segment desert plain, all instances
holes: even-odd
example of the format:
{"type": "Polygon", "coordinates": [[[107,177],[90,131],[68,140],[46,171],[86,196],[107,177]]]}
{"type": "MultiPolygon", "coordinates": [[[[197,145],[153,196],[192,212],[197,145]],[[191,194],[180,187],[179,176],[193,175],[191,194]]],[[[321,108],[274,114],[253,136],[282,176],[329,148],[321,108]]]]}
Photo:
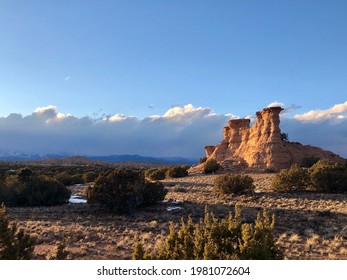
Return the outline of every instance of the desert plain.
{"type": "MultiPolygon", "coordinates": [[[[220,218],[227,216],[229,212],[234,210],[236,203],[242,207],[242,219],[246,222],[254,222],[258,212],[266,209],[276,217],[276,236],[278,244],[283,251],[285,259],[294,260],[347,260],[347,193],[334,194],[313,192],[279,193],[271,191],[271,181],[274,174],[248,173],[253,179],[256,187],[253,195],[226,195],[215,192],[213,188],[213,180],[221,174],[208,175],[202,174],[192,174],[186,177],[166,179],[162,181],[168,191],[164,201],[156,205],[140,209],[131,215],[115,215],[103,211],[86,203],[71,203],[59,206],[45,207],[7,208],[7,212],[12,220],[27,233],[36,237],[35,258],[43,259],[52,254],[58,243],[65,240],[66,248],[69,252],[68,259],[85,260],[131,259],[136,235],[143,242],[147,248],[155,246],[168,232],[168,227],[170,220],[178,224],[182,218],[186,219],[190,215],[195,222],[202,218],[206,208],[220,218]]],[[[89,184],[70,185],[72,194],[85,198],[86,190],[89,184]]]]}

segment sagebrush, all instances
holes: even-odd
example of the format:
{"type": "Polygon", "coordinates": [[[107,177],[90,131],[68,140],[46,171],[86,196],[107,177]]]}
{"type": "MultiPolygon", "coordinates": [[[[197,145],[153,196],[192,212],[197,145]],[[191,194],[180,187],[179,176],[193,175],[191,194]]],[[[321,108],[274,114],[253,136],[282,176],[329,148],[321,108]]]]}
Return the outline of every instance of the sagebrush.
{"type": "Polygon", "coordinates": [[[253,193],[255,188],[254,183],[253,185],[254,181],[250,176],[243,174],[237,174],[227,173],[229,174],[225,174],[218,177],[214,180],[214,184],[213,186],[216,191],[226,194],[249,194],[253,193]]]}
{"type": "Polygon", "coordinates": [[[167,168],[162,167],[164,168],[153,168],[146,170],[145,175],[145,177],[151,180],[162,180],[166,178],[166,176],[167,168]]]}
{"type": "Polygon", "coordinates": [[[274,216],[270,217],[266,210],[258,214],[254,224],[241,223],[241,208],[236,207],[235,214],[230,212],[228,217],[220,220],[206,210],[204,218],[195,224],[190,216],[186,222],[182,218],[180,227],[171,222],[169,226],[169,233],[160,244],[153,248],[144,249],[144,245],[139,241],[135,242],[132,258],[136,260],[141,259],[180,260],[195,260],[240,259],[282,259],[283,255],[276,243],[274,230],[275,224],[275,220],[274,216]]]}
{"type": "Polygon", "coordinates": [[[183,165],[179,166],[171,166],[167,169],[166,173],[166,177],[176,178],[183,177],[184,177],[188,175],[188,171],[189,167],[188,165],[183,165]]]}
{"type": "Polygon", "coordinates": [[[272,181],[272,189],[275,191],[283,192],[294,191],[305,190],[310,184],[310,178],[308,170],[297,165],[293,165],[288,169],[282,170],[278,173],[277,173],[272,181]]]}

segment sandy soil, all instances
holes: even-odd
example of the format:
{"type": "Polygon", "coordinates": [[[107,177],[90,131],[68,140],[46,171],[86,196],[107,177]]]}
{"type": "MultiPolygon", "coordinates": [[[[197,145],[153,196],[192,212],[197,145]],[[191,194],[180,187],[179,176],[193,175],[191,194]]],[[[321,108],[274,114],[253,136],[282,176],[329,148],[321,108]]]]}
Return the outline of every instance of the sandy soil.
{"type": "MultiPolygon", "coordinates": [[[[174,221],[178,223],[181,218],[190,215],[195,221],[202,217],[206,206],[219,217],[224,217],[238,204],[242,206],[244,222],[253,222],[257,212],[265,208],[276,215],[276,232],[279,244],[283,250],[286,259],[347,259],[347,194],[326,194],[309,192],[289,193],[275,193],[270,190],[271,181],[273,174],[250,174],[255,180],[256,190],[254,196],[234,196],[217,194],[213,189],[213,180],[217,175],[191,175],[184,178],[163,180],[168,192],[163,203],[143,209],[129,216],[118,216],[102,212],[86,204],[72,204],[55,207],[13,208],[8,208],[9,216],[29,233],[36,235],[38,242],[35,251],[37,259],[44,259],[51,253],[57,242],[66,239],[70,253],[69,258],[74,259],[130,259],[133,248],[134,238],[137,234],[148,246],[152,246],[160,239],[158,235],[167,233],[169,221],[174,221]]],[[[72,194],[84,196],[87,185],[71,186],[72,194]]]]}

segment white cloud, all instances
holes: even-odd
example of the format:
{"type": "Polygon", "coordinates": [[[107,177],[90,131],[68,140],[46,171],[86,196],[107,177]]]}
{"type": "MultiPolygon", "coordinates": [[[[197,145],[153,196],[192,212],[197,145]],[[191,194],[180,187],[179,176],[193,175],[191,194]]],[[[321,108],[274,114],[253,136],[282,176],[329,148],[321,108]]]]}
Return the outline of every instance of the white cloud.
{"type": "Polygon", "coordinates": [[[310,145],[320,147],[324,149],[332,151],[338,154],[343,157],[347,158],[347,120],[346,118],[338,122],[331,122],[330,120],[326,120],[321,122],[303,122],[296,119],[292,119],[282,118],[280,126],[282,131],[289,133],[289,141],[299,142],[306,145],[310,145]]]}
{"type": "Polygon", "coordinates": [[[94,119],[89,117],[79,118],[74,117],[69,114],[65,115],[57,111],[57,107],[52,105],[38,108],[30,115],[24,117],[18,114],[12,114],[5,118],[0,118],[0,130],[4,141],[0,141],[0,152],[9,150],[28,153],[66,153],[95,155],[124,154],[136,154],[158,156],[175,156],[198,157],[204,155],[204,145],[216,144],[221,140],[223,128],[232,115],[221,115],[213,113],[210,108],[195,107],[190,104],[183,107],[177,106],[170,109],[162,115],[158,115],[140,119],[122,114],[117,114],[94,119]]]}
{"type": "Polygon", "coordinates": [[[185,121],[185,122],[194,120],[195,119],[208,116],[213,112],[210,108],[205,108],[201,107],[195,108],[192,104],[188,104],[182,107],[178,106],[176,106],[168,110],[163,116],[165,118],[178,121],[185,121]]]}
{"type": "MultiPolygon", "coordinates": [[[[62,120],[69,116],[69,114],[67,115],[57,112],[57,107],[52,105],[48,105],[50,106],[40,107],[38,107],[33,113],[31,116],[31,118],[36,117],[37,120],[46,121],[44,122],[49,123],[62,120]]],[[[30,119],[30,117],[25,117],[28,119],[30,119]]]]}
{"type": "MultiPolygon", "coordinates": [[[[239,117],[232,114],[216,114],[211,108],[197,107],[189,104],[185,106],[177,106],[160,115],[156,115],[141,119],[120,114],[92,118],[88,117],[78,118],[71,115],[58,112],[57,107],[52,105],[38,108],[30,115],[11,114],[7,117],[0,117],[0,151],[12,151],[28,153],[67,153],[83,155],[136,154],[155,156],[171,156],[200,157],[204,155],[204,146],[218,144],[222,139],[222,128],[227,125],[228,120],[239,117]]],[[[296,119],[283,117],[281,119],[281,128],[283,132],[288,132],[290,141],[295,141],[318,146],[331,150],[343,156],[347,157],[347,119],[343,118],[338,122],[323,121],[319,123],[304,123],[296,119]]],[[[337,117],[344,112],[344,106],[333,106],[330,111],[336,112],[337,117]]]]}
{"type": "Polygon", "coordinates": [[[347,118],[346,114],[344,115],[347,111],[347,101],[341,104],[337,104],[330,108],[325,110],[312,110],[303,114],[298,114],[294,116],[294,119],[298,120],[298,121],[314,123],[319,123],[327,120],[334,121],[341,121],[347,118]]]}
{"type": "Polygon", "coordinates": [[[48,112],[51,112],[56,113],[57,107],[52,105],[49,105],[44,107],[39,107],[33,112],[38,114],[40,115],[44,114],[48,112]]]}
{"type": "Polygon", "coordinates": [[[251,123],[253,123],[257,120],[256,119],[255,115],[248,115],[243,118],[248,119],[250,119],[251,123]]]}
{"type": "Polygon", "coordinates": [[[117,114],[115,115],[114,115],[108,118],[105,118],[105,120],[107,120],[111,122],[119,122],[131,119],[133,120],[137,120],[137,118],[135,117],[130,117],[123,114],[117,114]]]}
{"type": "Polygon", "coordinates": [[[284,108],[285,106],[283,105],[285,104],[277,101],[276,101],[274,102],[273,102],[266,106],[266,108],[276,107],[280,107],[284,108]]]}

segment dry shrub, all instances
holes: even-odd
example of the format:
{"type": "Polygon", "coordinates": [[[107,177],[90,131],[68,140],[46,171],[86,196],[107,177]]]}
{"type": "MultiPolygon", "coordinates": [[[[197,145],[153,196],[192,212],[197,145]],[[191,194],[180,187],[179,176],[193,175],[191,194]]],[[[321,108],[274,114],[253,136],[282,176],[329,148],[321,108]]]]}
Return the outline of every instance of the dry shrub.
{"type": "Polygon", "coordinates": [[[292,165],[290,169],[283,170],[275,176],[272,182],[272,189],[275,191],[282,191],[286,192],[290,191],[307,190],[313,190],[325,192],[343,192],[347,191],[347,167],[342,165],[324,160],[320,160],[309,169],[300,167],[297,165],[292,165]]]}
{"type": "Polygon", "coordinates": [[[68,186],[76,184],[80,184],[84,182],[82,177],[83,176],[78,174],[72,175],[65,171],[66,172],[62,172],[55,175],[55,179],[59,181],[65,185],[66,186],[68,186]]]}
{"type": "Polygon", "coordinates": [[[205,174],[209,174],[215,172],[219,169],[220,169],[220,164],[214,159],[210,159],[205,162],[203,170],[205,174]]]}
{"type": "Polygon", "coordinates": [[[151,180],[161,180],[165,179],[167,170],[167,168],[150,168],[152,169],[148,169],[145,173],[145,177],[151,180]]]}
{"type": "Polygon", "coordinates": [[[87,183],[94,182],[94,180],[98,177],[99,173],[97,172],[96,172],[91,171],[87,172],[82,175],[83,183],[87,183]]]}
{"type": "Polygon", "coordinates": [[[272,188],[274,191],[285,192],[304,190],[310,185],[310,179],[309,174],[307,169],[302,168],[297,165],[293,165],[288,169],[283,170],[276,174],[272,182],[272,188]]]}
{"type": "Polygon", "coordinates": [[[166,172],[166,177],[177,178],[184,177],[188,175],[188,171],[189,167],[188,165],[183,165],[179,166],[170,166],[166,172]]]}
{"type": "Polygon", "coordinates": [[[235,174],[227,173],[229,174],[222,175],[215,179],[214,182],[214,189],[219,192],[226,194],[242,194],[253,193],[255,187],[253,183],[254,181],[250,176],[243,174],[235,174]]]}
{"type": "Polygon", "coordinates": [[[310,168],[310,175],[312,184],[316,190],[327,192],[343,192],[347,191],[347,167],[339,164],[321,160],[319,161],[310,168]]]}
{"type": "Polygon", "coordinates": [[[199,222],[194,224],[190,216],[186,223],[182,218],[180,227],[178,228],[171,222],[169,228],[169,233],[166,237],[162,245],[157,247],[152,250],[145,250],[141,242],[137,241],[134,247],[133,259],[145,259],[182,260],[187,259],[191,260],[228,259],[282,259],[282,254],[276,244],[274,236],[274,216],[270,217],[265,210],[261,213],[258,213],[255,224],[241,223],[241,209],[237,207],[234,215],[230,212],[227,218],[220,220],[215,217],[213,213],[209,213],[205,209],[205,217],[199,222]]]}

